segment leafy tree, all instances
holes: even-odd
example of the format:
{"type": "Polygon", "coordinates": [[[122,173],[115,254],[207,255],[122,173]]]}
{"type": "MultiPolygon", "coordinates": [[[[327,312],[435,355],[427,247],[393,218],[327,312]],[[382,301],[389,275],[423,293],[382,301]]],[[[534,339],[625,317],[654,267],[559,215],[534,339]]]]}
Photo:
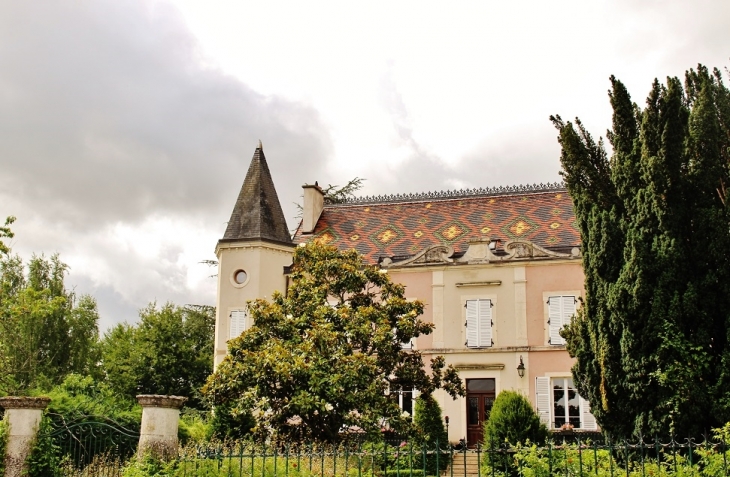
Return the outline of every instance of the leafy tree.
{"type": "Polygon", "coordinates": [[[46,414],[58,427],[81,419],[94,421],[97,416],[112,420],[130,429],[138,429],[141,418],[141,408],[135,401],[122,396],[114,391],[107,382],[79,374],[71,373],[65,377],[62,383],[49,390],[44,390],[43,394],[51,398],[46,414]]]}
{"type": "Polygon", "coordinates": [[[728,344],[730,325],[730,218],[726,191],[730,181],[730,93],[717,69],[710,71],[702,65],[686,73],[684,89],[678,78],[668,78],[664,86],[655,80],[643,109],[633,103],[624,85],[612,76],[609,96],[613,111],[613,128],[606,134],[614,150],[610,160],[600,139],[597,144],[578,119],[575,124],[551,117],[560,134],[562,173],[572,198],[581,235],[586,294],[585,302],[572,324],[564,332],[569,353],[577,359],[572,371],[578,391],[591,402],[592,411],[602,428],[617,437],[628,437],[631,433],[697,435],[730,419],[730,351],[728,344]]]}
{"type": "Polygon", "coordinates": [[[213,307],[203,306],[178,306],[168,303],[161,307],[153,303],[140,312],[140,321],[137,325],[119,324],[106,333],[101,343],[103,372],[111,387],[122,396],[132,399],[138,394],[168,394],[188,397],[188,405],[194,407],[204,407],[199,391],[212,369],[215,311],[213,307]]]}
{"type": "Polygon", "coordinates": [[[10,252],[10,248],[3,242],[2,238],[13,238],[14,234],[10,228],[10,225],[15,221],[15,217],[10,216],[6,218],[5,225],[2,227],[0,227],[0,255],[6,255],[10,252]]]}
{"type": "Polygon", "coordinates": [[[256,426],[252,413],[248,410],[241,412],[235,412],[231,408],[230,404],[224,404],[215,407],[211,421],[211,426],[213,435],[218,438],[224,440],[231,439],[235,440],[240,439],[251,434],[252,430],[256,426]]]}
{"type": "Polygon", "coordinates": [[[254,322],[251,328],[229,343],[229,354],[209,379],[204,391],[217,404],[231,405],[233,412],[254,409],[258,433],[263,434],[271,430],[279,437],[302,437],[332,442],[338,439],[340,430],[355,426],[368,432],[378,432],[385,423],[398,432],[408,431],[412,424],[386,392],[390,388],[415,388],[426,394],[441,386],[453,396],[464,393],[460,379],[453,368],[446,368],[442,357],[431,360],[431,375],[426,372],[419,352],[402,349],[401,343],[432,331],[433,326],[418,319],[423,310],[422,302],[405,300],[403,285],[392,283],[388,275],[374,266],[365,265],[355,250],[341,252],[333,247],[310,243],[298,247],[294,254],[290,287],[285,295],[275,292],[271,301],[259,300],[249,302],[249,312],[254,322]]]}
{"type": "Polygon", "coordinates": [[[95,300],[86,294],[77,299],[74,293],[65,289],[64,280],[67,267],[56,254],[48,259],[41,255],[32,257],[26,268],[19,256],[7,256],[0,261],[0,393],[23,394],[35,387],[48,387],[61,382],[66,375],[73,372],[87,374],[92,373],[98,360],[97,348],[98,336],[98,313],[95,300]]]}

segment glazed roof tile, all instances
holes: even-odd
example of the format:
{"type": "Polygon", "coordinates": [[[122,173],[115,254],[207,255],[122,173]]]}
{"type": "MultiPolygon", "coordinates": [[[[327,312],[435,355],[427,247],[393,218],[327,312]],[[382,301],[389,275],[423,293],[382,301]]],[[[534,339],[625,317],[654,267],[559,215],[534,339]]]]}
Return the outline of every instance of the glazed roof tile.
{"type": "Polygon", "coordinates": [[[406,257],[414,255],[429,246],[441,244],[451,245],[457,254],[465,252],[469,241],[486,237],[500,240],[500,245],[510,240],[524,239],[549,250],[566,251],[581,245],[571,198],[561,184],[550,184],[546,186],[537,186],[390,196],[357,198],[342,204],[327,204],[312,234],[295,233],[294,242],[315,240],[345,249],[355,248],[370,263],[376,263],[383,257],[406,257]]]}

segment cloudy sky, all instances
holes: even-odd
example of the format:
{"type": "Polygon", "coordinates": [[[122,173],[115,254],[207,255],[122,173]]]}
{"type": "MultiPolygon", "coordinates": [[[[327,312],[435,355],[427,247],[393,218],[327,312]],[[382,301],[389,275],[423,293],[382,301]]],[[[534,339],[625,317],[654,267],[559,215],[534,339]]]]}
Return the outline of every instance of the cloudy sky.
{"type": "Polygon", "coordinates": [[[623,80],[641,105],[653,78],[679,75],[699,63],[723,68],[730,65],[730,2],[717,0],[673,1],[427,1],[309,2],[188,0],[156,1],[152,0],[36,1],[11,0],[0,3],[0,217],[16,215],[14,251],[27,259],[33,253],[58,253],[70,266],[68,285],[98,298],[104,328],[121,321],[135,321],[139,309],[151,301],[215,304],[215,281],[200,260],[212,259],[215,242],[221,237],[257,141],[261,139],[291,228],[302,183],[341,184],[356,176],[366,178],[364,195],[558,181],[559,150],[548,115],[579,116],[596,135],[604,135],[611,118],[606,94],[611,73],[623,80]]]}

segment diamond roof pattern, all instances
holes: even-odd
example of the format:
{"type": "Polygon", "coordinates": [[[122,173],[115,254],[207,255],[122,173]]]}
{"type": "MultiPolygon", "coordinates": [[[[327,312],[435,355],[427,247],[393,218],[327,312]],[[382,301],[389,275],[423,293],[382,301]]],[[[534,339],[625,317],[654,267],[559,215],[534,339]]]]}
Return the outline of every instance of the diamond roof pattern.
{"type": "Polygon", "coordinates": [[[411,202],[385,202],[366,204],[336,204],[326,205],[313,233],[304,235],[297,231],[294,242],[315,240],[345,249],[355,248],[369,263],[376,263],[382,257],[403,257],[413,255],[432,245],[444,244],[453,246],[457,253],[465,252],[470,240],[486,237],[502,241],[497,251],[505,241],[520,239],[527,240],[547,249],[566,251],[580,245],[580,235],[576,227],[572,201],[565,190],[523,193],[509,195],[422,200],[411,202]]]}

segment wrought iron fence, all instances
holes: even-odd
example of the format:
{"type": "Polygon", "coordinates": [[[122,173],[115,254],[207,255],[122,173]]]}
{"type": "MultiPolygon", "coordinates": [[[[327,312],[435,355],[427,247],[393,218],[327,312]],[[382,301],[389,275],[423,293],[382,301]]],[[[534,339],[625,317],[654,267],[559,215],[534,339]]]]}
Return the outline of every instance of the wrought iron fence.
{"type": "MultiPolygon", "coordinates": [[[[350,441],[335,445],[301,444],[289,443],[265,444],[248,441],[188,445],[181,448],[177,459],[166,465],[164,472],[155,475],[178,476],[255,477],[424,477],[429,476],[452,477],[541,477],[545,476],[584,477],[632,477],[685,476],[730,477],[730,452],[727,441],[720,435],[702,440],[686,439],[682,440],[638,439],[634,441],[614,441],[603,436],[574,433],[554,436],[546,446],[529,445],[469,448],[447,444],[426,445],[409,440],[383,440],[379,442],[350,441]]],[[[47,433],[63,456],[62,467],[64,476],[122,476],[124,468],[132,463],[140,433],[104,419],[86,419],[55,425],[47,433]]]]}
{"type": "Polygon", "coordinates": [[[200,475],[245,477],[317,477],[344,476],[351,477],[400,476],[407,477],[444,476],[449,477],[566,476],[632,477],[669,476],[730,476],[730,454],[726,441],[706,439],[699,442],[692,439],[662,441],[658,439],[640,439],[634,442],[584,439],[580,436],[564,436],[563,440],[550,442],[545,446],[515,446],[460,448],[448,445],[431,447],[404,441],[396,445],[385,443],[363,443],[328,446],[284,444],[280,445],[263,445],[246,442],[190,447],[183,449],[175,466],[175,476],[196,476],[200,475]]]}
{"type": "Polygon", "coordinates": [[[182,449],[178,462],[178,475],[185,476],[210,475],[231,476],[299,476],[303,477],[326,476],[413,476],[438,475],[446,471],[456,451],[451,447],[441,446],[431,448],[404,441],[396,445],[385,442],[374,443],[366,442],[335,445],[299,444],[263,445],[245,442],[217,445],[199,446],[182,449]]]}

